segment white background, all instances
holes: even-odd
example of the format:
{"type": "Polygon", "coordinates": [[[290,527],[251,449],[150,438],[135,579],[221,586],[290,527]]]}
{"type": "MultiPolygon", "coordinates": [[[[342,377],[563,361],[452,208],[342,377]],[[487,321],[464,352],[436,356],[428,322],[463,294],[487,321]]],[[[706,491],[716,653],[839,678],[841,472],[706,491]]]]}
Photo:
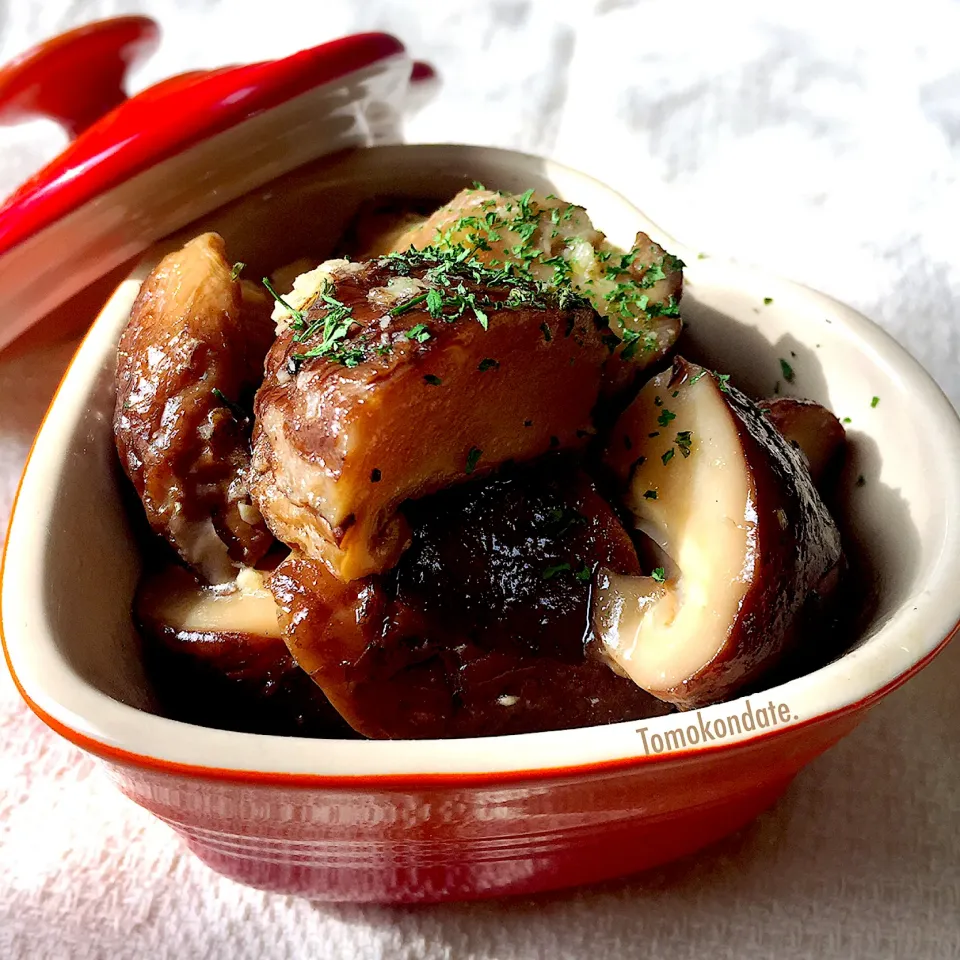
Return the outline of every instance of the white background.
{"type": "MultiPolygon", "coordinates": [[[[714,256],[729,255],[789,275],[849,302],[886,326],[929,368],[956,404],[960,395],[960,4],[943,0],[778,3],[744,0],[584,0],[580,2],[286,2],[0,0],[0,61],[62,29],[117,12],[148,12],[164,24],[162,49],[130,79],[132,91],[184,69],[274,57],[358,29],[387,29],[439,69],[444,83],[438,97],[408,126],[408,139],[497,144],[553,155],[618,186],[673,234],[714,256]]],[[[746,830],[706,852],[643,877],[534,900],[414,909],[317,905],[251,891],[221,880],[191,858],[167,829],[115,793],[90,760],[46,730],[20,703],[6,674],[0,671],[0,958],[242,958],[359,957],[410,958],[604,957],[735,958],[960,958],[960,644],[878,708],[855,734],[801,774],[783,801],[746,830]]],[[[0,358],[0,530],[31,433],[72,344],[51,344],[42,359],[0,358]]],[[[6,193],[63,146],[62,134],[42,122],[0,130],[0,193],[6,193]]]]}

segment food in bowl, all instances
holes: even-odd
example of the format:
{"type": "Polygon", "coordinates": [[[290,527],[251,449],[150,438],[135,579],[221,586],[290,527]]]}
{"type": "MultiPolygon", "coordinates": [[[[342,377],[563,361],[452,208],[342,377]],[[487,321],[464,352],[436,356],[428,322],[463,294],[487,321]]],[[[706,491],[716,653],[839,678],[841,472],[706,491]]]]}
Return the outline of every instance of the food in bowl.
{"type": "Polygon", "coordinates": [[[172,712],[204,723],[309,735],[409,738],[470,737],[576,727],[643,718],[717,702],[758,685],[829,624],[845,568],[839,531],[824,501],[845,441],[841,423],[820,405],[783,400],[755,403],[720,374],[677,355],[683,264],[641,233],[627,252],[610,246],[582,208],[550,195],[500,193],[475,186],[425,218],[380,221],[356,259],[336,259],[252,286],[215,234],[200,235],[161,261],[141,288],[118,352],[115,434],[119,453],[155,535],[135,609],[159,691],[172,712]]]}

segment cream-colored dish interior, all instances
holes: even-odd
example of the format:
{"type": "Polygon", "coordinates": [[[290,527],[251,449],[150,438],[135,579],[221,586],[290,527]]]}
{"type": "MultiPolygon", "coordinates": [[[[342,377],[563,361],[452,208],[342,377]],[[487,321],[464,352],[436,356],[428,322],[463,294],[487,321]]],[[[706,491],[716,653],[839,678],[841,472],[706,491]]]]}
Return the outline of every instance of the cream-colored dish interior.
{"type": "MultiPolygon", "coordinates": [[[[120,481],[111,432],[115,346],[140,282],[159,255],[204,229],[223,233],[230,257],[247,262],[254,276],[304,255],[323,260],[365,198],[390,194],[444,200],[474,179],[513,192],[533,187],[581,203],[614,243],[627,246],[642,229],[688,263],[682,312],[688,325],[681,350],[691,359],[727,372],[746,392],[768,396],[774,389],[822,402],[841,417],[850,417],[851,453],[844,474],[848,543],[867,556],[879,599],[866,630],[841,660],[777,689],[800,722],[856,702],[893,681],[932,651],[960,617],[960,531],[960,430],[948,401],[907,353],[857,313],[811,291],[734,265],[705,259],[662,234],[631,204],[599,183],[557,164],[505,151],[459,146],[381,147],[335,157],[287,176],[191,226],[153,250],[109,302],[87,337],[44,423],[27,470],[9,536],[2,599],[3,626],[12,667],[31,701],[57,721],[101,743],[179,763],[293,773],[342,774],[483,771],[564,766],[638,755],[635,724],[538,734],[513,737],[509,750],[500,741],[340,742],[261,737],[196,728],[152,715],[150,686],[142,672],[129,609],[141,566],[130,517],[137,517],[120,481]],[[788,358],[796,380],[784,383],[779,359],[788,358]]],[[[670,717],[644,722],[651,732],[670,725],[670,717]]]]}

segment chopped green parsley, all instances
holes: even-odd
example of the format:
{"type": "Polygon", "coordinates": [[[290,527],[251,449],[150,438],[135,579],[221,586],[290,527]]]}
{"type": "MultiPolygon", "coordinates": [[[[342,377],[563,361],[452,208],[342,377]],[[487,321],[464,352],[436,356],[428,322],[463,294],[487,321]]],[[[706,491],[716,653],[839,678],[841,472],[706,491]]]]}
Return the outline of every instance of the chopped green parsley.
{"type": "Polygon", "coordinates": [[[224,393],[218,388],[213,388],[211,391],[212,395],[218,399],[233,415],[238,421],[244,421],[249,419],[247,412],[235,402],[226,397],[224,393]]]}
{"type": "Polygon", "coordinates": [[[658,426],[664,427],[668,426],[671,421],[675,419],[676,415],[668,409],[664,408],[659,415],[657,419],[658,426]]]}
{"type": "Polygon", "coordinates": [[[429,292],[414,297],[392,308],[388,313],[392,316],[397,316],[407,312],[422,303],[428,300],[429,296],[429,292]]]}
{"type": "Polygon", "coordinates": [[[405,335],[408,340],[414,340],[422,344],[432,338],[428,329],[424,323],[419,323],[405,332],[405,335]]]}

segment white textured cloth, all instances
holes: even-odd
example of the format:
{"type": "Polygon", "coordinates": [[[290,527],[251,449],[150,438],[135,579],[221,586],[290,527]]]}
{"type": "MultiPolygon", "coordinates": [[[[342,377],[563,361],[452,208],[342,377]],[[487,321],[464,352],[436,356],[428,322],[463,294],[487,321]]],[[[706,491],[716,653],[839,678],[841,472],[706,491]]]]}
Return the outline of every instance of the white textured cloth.
{"type": "MultiPolygon", "coordinates": [[[[715,255],[733,255],[822,288],[880,321],[924,362],[956,403],[960,399],[960,3],[937,0],[899,4],[810,0],[800,5],[757,0],[607,0],[537,4],[520,0],[426,3],[173,0],[12,0],[0,6],[0,61],[68,26],[120,12],[146,11],[164,23],[163,48],[133,79],[134,90],[183,69],[277,56],[358,29],[392,30],[443,75],[441,94],[408,126],[408,139],[492,143],[553,155],[608,181],[633,198],[672,233],[715,255]]],[[[409,909],[318,905],[246,889],[218,877],[191,857],[166,827],[118,795],[89,759],[47,730],[19,701],[7,675],[0,669],[0,957],[5,958],[392,958],[708,958],[712,960],[960,958],[960,710],[958,645],[874,712],[857,732],[801,774],[785,798],[752,826],[704,853],[639,878],[533,900],[409,909]]],[[[0,357],[0,517],[3,523],[25,450],[70,349],[70,341],[0,357]]],[[[40,123],[0,131],[0,192],[6,193],[63,145],[62,135],[40,123]]]]}

